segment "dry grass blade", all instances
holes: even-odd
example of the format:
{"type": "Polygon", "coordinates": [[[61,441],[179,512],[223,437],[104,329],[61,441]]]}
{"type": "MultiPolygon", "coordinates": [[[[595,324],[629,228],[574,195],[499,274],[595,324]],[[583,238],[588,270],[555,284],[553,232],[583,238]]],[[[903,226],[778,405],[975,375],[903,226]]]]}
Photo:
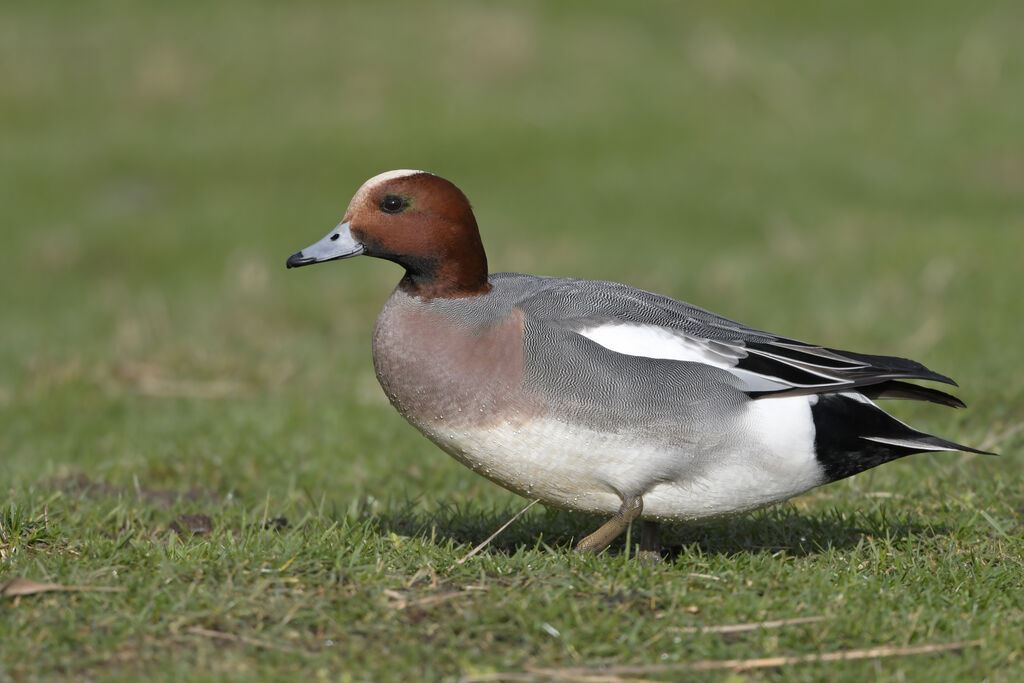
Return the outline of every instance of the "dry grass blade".
{"type": "Polygon", "coordinates": [[[986,451],[993,450],[998,444],[1007,442],[1014,436],[1024,429],[1024,422],[1020,422],[1001,429],[993,428],[982,441],[979,448],[986,451]]]}
{"type": "MultiPolygon", "coordinates": [[[[981,640],[939,643],[900,647],[882,646],[870,648],[845,650],[816,654],[744,659],[706,660],[689,663],[654,665],[548,668],[542,667],[526,667],[526,674],[547,680],[569,680],[595,683],[602,681],[622,680],[622,677],[641,676],[674,672],[727,670],[740,671],[753,669],[772,668],[810,663],[832,662],[919,655],[953,651],[980,646],[981,640]]],[[[500,680],[528,680],[521,672],[464,676],[460,681],[467,683],[500,680]]]]}
{"type": "Polygon", "coordinates": [[[675,632],[688,634],[703,633],[735,633],[751,631],[762,629],[771,629],[804,624],[820,622],[826,620],[826,616],[809,616],[796,618],[772,620],[758,622],[722,625],[697,626],[693,627],[683,627],[671,629],[675,632]]]}
{"type": "Polygon", "coordinates": [[[383,594],[392,600],[391,608],[397,610],[403,610],[409,608],[422,608],[434,604],[470,595],[479,594],[480,590],[467,590],[444,593],[415,600],[409,600],[407,596],[397,591],[389,589],[384,589],[383,594]]]}
{"type": "Polygon", "coordinates": [[[526,506],[500,527],[486,539],[475,547],[468,553],[457,561],[451,568],[462,564],[480,551],[490,543],[497,536],[539,501],[539,499],[535,499],[526,506]]]}
{"type": "Polygon", "coordinates": [[[231,633],[198,627],[188,627],[187,632],[195,635],[207,637],[213,639],[239,643],[265,649],[270,649],[288,652],[305,653],[301,650],[285,645],[282,645],[265,640],[231,633]]]}
{"type": "Polygon", "coordinates": [[[100,586],[71,586],[45,582],[40,582],[20,577],[16,577],[3,584],[0,584],[0,595],[9,596],[23,596],[49,592],[122,592],[126,589],[118,587],[100,586]]]}
{"type": "Polygon", "coordinates": [[[871,648],[843,650],[829,653],[795,656],[786,656],[740,660],[711,660],[695,663],[686,668],[695,671],[704,671],[720,669],[731,669],[740,670],[758,668],[768,668],[806,663],[846,661],[902,656],[910,656],[959,650],[982,645],[980,640],[948,643],[939,643],[900,647],[883,646],[871,648]]]}

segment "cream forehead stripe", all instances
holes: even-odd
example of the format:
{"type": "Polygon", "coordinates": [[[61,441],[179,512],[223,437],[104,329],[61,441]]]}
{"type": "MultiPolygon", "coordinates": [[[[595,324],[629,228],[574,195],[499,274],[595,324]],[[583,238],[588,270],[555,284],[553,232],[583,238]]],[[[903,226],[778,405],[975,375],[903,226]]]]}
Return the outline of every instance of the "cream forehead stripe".
{"type": "Polygon", "coordinates": [[[364,186],[368,186],[403,177],[424,173],[429,173],[421,170],[399,169],[401,170],[393,170],[381,173],[371,178],[364,183],[364,186]]]}

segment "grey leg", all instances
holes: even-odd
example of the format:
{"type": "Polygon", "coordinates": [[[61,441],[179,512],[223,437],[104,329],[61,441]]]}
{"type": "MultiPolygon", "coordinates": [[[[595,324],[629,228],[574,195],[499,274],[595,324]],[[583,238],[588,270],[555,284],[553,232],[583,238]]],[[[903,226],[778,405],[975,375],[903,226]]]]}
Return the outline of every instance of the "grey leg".
{"type": "Polygon", "coordinates": [[[609,546],[633,521],[639,517],[643,509],[643,501],[641,496],[634,496],[623,501],[622,505],[613,517],[591,534],[582,539],[574,549],[578,552],[600,552],[609,546]]]}
{"type": "Polygon", "coordinates": [[[643,552],[652,551],[657,552],[659,549],[659,527],[657,523],[652,521],[644,520],[642,524],[642,529],[640,550],[643,552]]]}
{"type": "Polygon", "coordinates": [[[652,521],[644,520],[642,524],[641,540],[639,552],[639,557],[644,564],[654,564],[661,561],[659,537],[659,527],[657,523],[652,521]]]}

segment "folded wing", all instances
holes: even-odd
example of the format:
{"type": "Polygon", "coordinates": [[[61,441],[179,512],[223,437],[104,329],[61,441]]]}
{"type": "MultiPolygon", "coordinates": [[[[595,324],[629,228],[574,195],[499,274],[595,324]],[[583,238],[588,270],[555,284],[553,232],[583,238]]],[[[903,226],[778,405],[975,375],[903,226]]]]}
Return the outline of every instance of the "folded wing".
{"type": "Polygon", "coordinates": [[[628,355],[702,363],[729,371],[738,387],[753,398],[827,393],[854,390],[871,399],[897,398],[929,401],[949,406],[964,407],[962,401],[944,392],[899,380],[914,379],[956,384],[951,378],[935,372],[915,361],[898,357],[862,354],[809,344],[758,330],[680,301],[616,283],[544,277],[544,286],[519,304],[531,315],[547,323],[564,327],[612,351],[628,355]]]}

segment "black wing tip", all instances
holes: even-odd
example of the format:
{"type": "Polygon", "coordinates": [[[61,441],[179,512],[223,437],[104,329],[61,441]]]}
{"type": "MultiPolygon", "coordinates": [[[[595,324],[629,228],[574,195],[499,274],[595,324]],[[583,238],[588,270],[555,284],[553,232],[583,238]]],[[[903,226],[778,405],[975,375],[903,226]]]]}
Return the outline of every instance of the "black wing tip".
{"type": "Polygon", "coordinates": [[[915,379],[939,382],[958,387],[958,383],[950,377],[934,371],[917,361],[897,356],[890,356],[866,354],[835,349],[827,349],[827,350],[844,357],[867,364],[886,375],[891,379],[915,379]]]}
{"type": "Polygon", "coordinates": [[[966,408],[966,404],[959,398],[948,393],[935,389],[897,380],[887,380],[879,383],[855,388],[858,392],[872,400],[899,399],[925,401],[957,409],[966,408]]]}
{"type": "Polygon", "coordinates": [[[966,403],[957,397],[942,391],[906,382],[891,379],[869,384],[860,384],[852,383],[836,386],[796,387],[766,390],[751,390],[744,392],[753,400],[768,398],[780,398],[805,395],[815,395],[838,394],[848,392],[857,392],[872,400],[882,400],[895,399],[925,401],[956,409],[967,408],[966,403]]]}

